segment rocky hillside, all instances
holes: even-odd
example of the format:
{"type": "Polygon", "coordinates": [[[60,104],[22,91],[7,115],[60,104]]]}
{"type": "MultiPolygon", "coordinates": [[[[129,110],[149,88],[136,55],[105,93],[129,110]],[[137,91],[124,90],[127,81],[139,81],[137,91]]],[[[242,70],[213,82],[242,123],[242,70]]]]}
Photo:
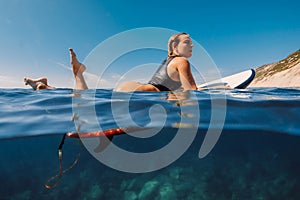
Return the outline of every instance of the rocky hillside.
{"type": "Polygon", "coordinates": [[[286,58],[278,62],[261,66],[261,67],[255,69],[256,71],[256,76],[254,80],[250,85],[249,87],[300,87],[300,48],[299,50],[291,54],[286,58]]]}

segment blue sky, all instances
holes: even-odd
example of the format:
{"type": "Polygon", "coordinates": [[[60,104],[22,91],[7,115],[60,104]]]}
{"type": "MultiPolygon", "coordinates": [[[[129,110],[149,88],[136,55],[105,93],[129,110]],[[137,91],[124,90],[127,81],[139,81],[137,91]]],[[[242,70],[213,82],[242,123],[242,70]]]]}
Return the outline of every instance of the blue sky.
{"type": "MultiPolygon", "coordinates": [[[[50,85],[58,87],[73,87],[72,72],[65,67],[69,65],[68,47],[72,47],[77,53],[79,60],[84,60],[97,45],[110,37],[127,30],[144,27],[159,27],[166,28],[181,32],[186,32],[205,49],[214,61],[222,74],[227,75],[273,62],[278,61],[300,48],[300,26],[299,1],[294,0],[264,1],[255,0],[249,1],[210,1],[206,0],[192,1],[173,1],[153,0],[149,1],[135,0],[120,1],[114,0],[64,1],[58,0],[47,1],[37,0],[0,0],[0,88],[7,87],[23,87],[23,77],[37,78],[43,76],[47,77],[50,85]]],[[[147,54],[136,54],[138,61],[146,57],[145,62],[161,62],[163,58],[159,52],[147,52],[147,54]],[[150,57],[159,60],[151,60],[150,57]]],[[[116,69],[106,81],[105,86],[110,87],[115,80],[122,75],[116,69]]],[[[133,63],[134,57],[129,55],[129,59],[123,59],[125,67],[133,63]]],[[[146,79],[152,74],[145,74],[139,72],[135,75],[146,79]]],[[[118,62],[120,68],[122,63],[118,62]]]]}

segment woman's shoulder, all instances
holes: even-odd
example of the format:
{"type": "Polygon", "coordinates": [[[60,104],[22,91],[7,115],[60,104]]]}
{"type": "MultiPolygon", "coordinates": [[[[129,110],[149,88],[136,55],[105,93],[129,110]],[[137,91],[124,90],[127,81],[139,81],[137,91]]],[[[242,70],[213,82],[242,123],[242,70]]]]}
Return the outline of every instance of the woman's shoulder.
{"type": "Polygon", "coordinates": [[[179,56],[175,56],[177,57],[174,57],[172,61],[181,62],[189,62],[187,58],[185,57],[179,56]]]}
{"type": "Polygon", "coordinates": [[[189,66],[189,62],[187,58],[186,57],[176,56],[178,57],[174,57],[170,63],[169,64],[169,65],[174,66],[180,66],[178,65],[183,66],[189,66]]]}

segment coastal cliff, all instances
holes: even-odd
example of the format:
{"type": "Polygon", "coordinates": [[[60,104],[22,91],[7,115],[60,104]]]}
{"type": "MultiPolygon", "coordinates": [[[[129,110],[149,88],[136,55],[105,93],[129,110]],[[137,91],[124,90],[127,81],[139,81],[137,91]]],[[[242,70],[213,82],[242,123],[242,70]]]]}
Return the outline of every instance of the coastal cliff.
{"type": "Polygon", "coordinates": [[[262,66],[255,69],[256,73],[256,76],[252,83],[248,86],[251,87],[300,87],[300,48],[299,50],[291,54],[287,57],[281,61],[265,65],[262,66]]]}

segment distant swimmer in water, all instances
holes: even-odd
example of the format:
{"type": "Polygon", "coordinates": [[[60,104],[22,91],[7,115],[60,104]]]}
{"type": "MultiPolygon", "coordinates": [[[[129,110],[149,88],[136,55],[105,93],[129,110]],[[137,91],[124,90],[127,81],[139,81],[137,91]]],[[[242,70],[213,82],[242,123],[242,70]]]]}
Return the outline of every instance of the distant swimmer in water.
{"type": "Polygon", "coordinates": [[[28,78],[24,78],[24,81],[25,85],[29,85],[35,90],[50,89],[54,89],[54,87],[48,85],[47,80],[47,78],[43,77],[42,78],[34,79],[28,78]]]}
{"type": "MultiPolygon", "coordinates": [[[[144,84],[132,81],[122,83],[115,88],[115,91],[129,92],[132,91],[149,91],[153,92],[182,90],[196,90],[198,89],[194,80],[194,78],[191,72],[190,64],[188,60],[192,55],[192,50],[193,46],[192,41],[190,37],[187,33],[180,33],[172,35],[169,39],[168,44],[168,56],[162,63],[152,77],[148,83],[144,84]]],[[[78,61],[75,52],[71,48],[69,49],[70,55],[70,61],[76,84],[76,89],[80,90],[84,90],[89,89],[84,78],[83,74],[86,69],[85,65],[84,65],[78,61]]],[[[47,85],[47,79],[43,78],[35,80],[28,78],[24,79],[26,85],[29,84],[33,88],[37,90],[42,89],[53,89],[53,87],[47,85]]]]}

